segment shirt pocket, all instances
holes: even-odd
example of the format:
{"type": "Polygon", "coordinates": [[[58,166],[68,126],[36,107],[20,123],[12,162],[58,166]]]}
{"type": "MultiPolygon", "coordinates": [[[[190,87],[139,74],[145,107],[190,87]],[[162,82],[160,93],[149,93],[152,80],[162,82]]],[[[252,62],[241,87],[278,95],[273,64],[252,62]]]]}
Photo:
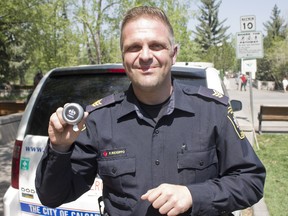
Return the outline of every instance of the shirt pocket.
{"type": "Polygon", "coordinates": [[[110,200],[123,208],[130,208],[136,204],[137,197],[139,196],[136,191],[137,190],[136,167],[136,161],[134,157],[130,157],[132,158],[128,158],[98,159],[98,171],[99,175],[103,181],[103,184],[106,195],[110,197],[110,200]]]}
{"type": "Polygon", "coordinates": [[[215,148],[213,148],[206,151],[197,152],[193,151],[188,151],[178,152],[177,157],[177,166],[180,177],[181,184],[187,185],[188,184],[203,182],[209,179],[210,179],[214,178],[218,176],[217,171],[217,156],[215,148]]]}

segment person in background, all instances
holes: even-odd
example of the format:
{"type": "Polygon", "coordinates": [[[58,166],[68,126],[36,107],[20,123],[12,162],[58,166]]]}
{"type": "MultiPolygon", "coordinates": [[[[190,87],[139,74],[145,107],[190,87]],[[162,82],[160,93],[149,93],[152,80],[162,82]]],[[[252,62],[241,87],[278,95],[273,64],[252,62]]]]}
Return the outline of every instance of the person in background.
{"type": "Polygon", "coordinates": [[[284,94],[287,90],[288,83],[287,76],[284,76],[283,81],[282,79],[282,84],[284,92],[284,94]]]}
{"type": "Polygon", "coordinates": [[[243,88],[245,92],[246,91],[247,79],[245,75],[243,73],[241,76],[241,86],[240,90],[242,91],[243,88]]]}
{"type": "Polygon", "coordinates": [[[99,100],[93,105],[87,106],[84,119],[77,125],[81,130],[77,132],[62,119],[63,108],[59,107],[51,116],[49,124],[49,141],[37,169],[35,184],[39,198],[44,205],[54,207],[76,199],[91,188],[97,173],[103,181],[103,198],[105,207],[103,215],[139,216],[182,215],[230,215],[234,210],[246,208],[259,201],[263,195],[265,176],[265,169],[244,134],[238,127],[227,97],[207,88],[181,84],[174,80],[171,74],[171,67],[176,61],[178,48],[175,42],[173,29],[165,13],[158,8],[147,6],[139,6],[128,11],[122,23],[120,41],[123,63],[131,84],[126,92],[114,94],[99,100]]]}

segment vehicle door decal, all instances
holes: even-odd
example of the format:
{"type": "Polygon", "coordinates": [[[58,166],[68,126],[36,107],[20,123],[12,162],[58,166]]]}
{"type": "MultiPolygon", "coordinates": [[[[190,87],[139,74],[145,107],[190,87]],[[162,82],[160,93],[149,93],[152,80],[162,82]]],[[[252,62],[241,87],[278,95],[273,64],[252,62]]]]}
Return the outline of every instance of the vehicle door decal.
{"type": "Polygon", "coordinates": [[[53,216],[100,216],[100,213],[98,212],[87,211],[80,209],[74,209],[76,210],[61,208],[50,208],[45,206],[37,205],[36,205],[32,203],[21,202],[20,204],[21,206],[21,211],[29,213],[31,213],[34,215],[53,216]]]}

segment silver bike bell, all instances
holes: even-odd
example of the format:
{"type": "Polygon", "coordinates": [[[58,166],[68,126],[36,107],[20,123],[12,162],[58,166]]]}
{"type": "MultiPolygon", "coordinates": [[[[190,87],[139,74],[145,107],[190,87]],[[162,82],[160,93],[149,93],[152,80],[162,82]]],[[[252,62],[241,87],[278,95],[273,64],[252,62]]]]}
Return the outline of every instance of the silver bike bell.
{"type": "Polygon", "coordinates": [[[63,109],[62,116],[65,122],[71,125],[73,125],[73,129],[75,132],[79,131],[78,125],[77,125],[82,119],[84,115],[84,110],[81,105],[80,105],[76,103],[71,103],[64,105],[63,109]]]}

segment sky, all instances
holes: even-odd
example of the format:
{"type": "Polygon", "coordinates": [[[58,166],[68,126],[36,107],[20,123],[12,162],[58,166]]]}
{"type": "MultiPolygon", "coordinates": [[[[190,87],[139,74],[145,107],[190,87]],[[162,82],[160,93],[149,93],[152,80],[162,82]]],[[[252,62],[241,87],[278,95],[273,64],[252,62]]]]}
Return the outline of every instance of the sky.
{"type": "Polygon", "coordinates": [[[280,10],[280,16],[284,18],[287,24],[288,22],[288,0],[223,0],[220,7],[218,16],[220,21],[221,21],[227,18],[223,26],[230,26],[229,30],[226,30],[230,33],[235,34],[240,31],[240,16],[247,16],[254,15],[256,18],[256,31],[260,31],[266,35],[266,32],[263,24],[271,20],[270,16],[272,15],[272,11],[275,5],[276,4],[280,10]]]}
{"type": "MultiPolygon", "coordinates": [[[[275,5],[276,4],[280,10],[280,15],[288,24],[288,0],[222,0],[219,10],[219,14],[218,15],[219,21],[224,21],[222,20],[227,19],[223,25],[226,26],[231,26],[227,31],[228,34],[236,35],[236,33],[241,31],[240,28],[240,16],[255,16],[256,20],[256,31],[261,31],[266,36],[266,32],[263,24],[271,20],[270,16],[272,15],[272,11],[275,5]]],[[[196,25],[199,23],[194,19],[188,23],[188,28],[194,30],[196,25]]],[[[199,2],[192,6],[192,10],[197,10],[200,1],[195,2],[199,2]]]]}

